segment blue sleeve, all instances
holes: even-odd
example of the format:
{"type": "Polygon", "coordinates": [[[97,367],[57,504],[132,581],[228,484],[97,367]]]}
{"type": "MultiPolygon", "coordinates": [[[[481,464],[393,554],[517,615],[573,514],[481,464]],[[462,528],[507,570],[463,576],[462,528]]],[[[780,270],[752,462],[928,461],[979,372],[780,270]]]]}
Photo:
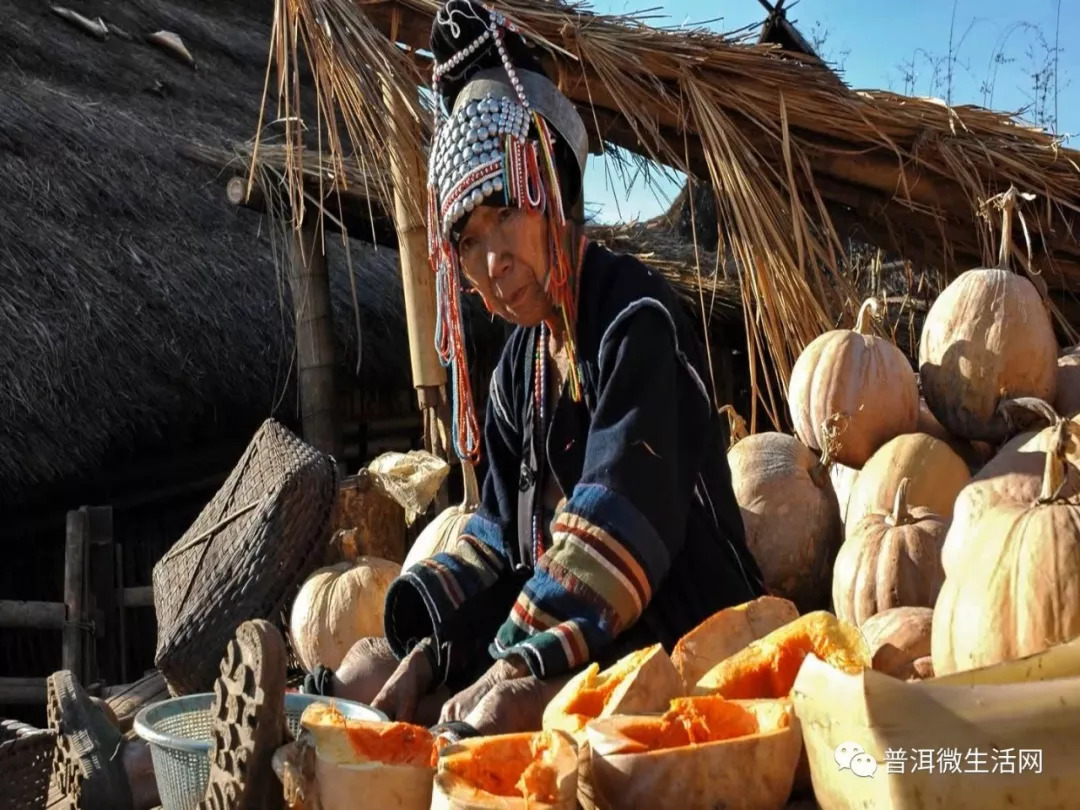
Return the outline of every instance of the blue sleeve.
{"type": "Polygon", "coordinates": [[[487,640],[494,632],[517,592],[502,595],[506,589],[493,587],[509,579],[511,565],[508,544],[516,542],[517,480],[521,442],[514,415],[513,382],[506,353],[493,374],[485,414],[483,451],[487,461],[479,508],[468,521],[453,548],[422,561],[401,575],[388,590],[384,622],[386,635],[396,655],[402,657],[415,642],[428,637],[436,639],[439,652],[438,664],[443,680],[449,675],[454,662],[464,663],[476,653],[486,655],[487,640]]]}
{"type": "Polygon", "coordinates": [[[657,302],[646,299],[632,304],[615,319],[600,344],[598,394],[587,438],[583,474],[553,524],[551,547],[541,557],[490,648],[494,656],[521,655],[535,676],[555,677],[589,661],[639,619],[670,569],[671,561],[683,546],[691,499],[705,450],[693,435],[698,414],[707,421],[711,407],[703,382],[678,348],[676,329],[669,313],[657,302]]]}

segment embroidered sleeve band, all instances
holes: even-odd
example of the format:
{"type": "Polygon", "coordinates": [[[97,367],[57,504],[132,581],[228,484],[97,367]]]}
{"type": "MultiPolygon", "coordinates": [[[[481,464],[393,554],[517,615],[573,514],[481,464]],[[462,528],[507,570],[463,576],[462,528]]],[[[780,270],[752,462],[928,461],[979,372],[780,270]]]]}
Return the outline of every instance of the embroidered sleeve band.
{"type": "Polygon", "coordinates": [[[553,547],[543,556],[496,639],[493,652],[501,657],[516,651],[527,659],[533,672],[544,675],[570,670],[590,660],[590,653],[635,623],[652,597],[652,582],[661,579],[671,562],[656,532],[644,517],[621,495],[600,485],[578,486],[553,525],[553,547]]]}

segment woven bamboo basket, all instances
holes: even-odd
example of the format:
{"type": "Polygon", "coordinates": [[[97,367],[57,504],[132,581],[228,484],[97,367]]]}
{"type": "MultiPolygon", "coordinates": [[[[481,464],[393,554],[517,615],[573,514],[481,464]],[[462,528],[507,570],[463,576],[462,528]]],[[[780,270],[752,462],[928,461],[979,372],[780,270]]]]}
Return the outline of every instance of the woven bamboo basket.
{"type": "Polygon", "coordinates": [[[46,806],[56,738],[55,732],[36,728],[13,720],[0,720],[0,810],[40,810],[46,806]]]}

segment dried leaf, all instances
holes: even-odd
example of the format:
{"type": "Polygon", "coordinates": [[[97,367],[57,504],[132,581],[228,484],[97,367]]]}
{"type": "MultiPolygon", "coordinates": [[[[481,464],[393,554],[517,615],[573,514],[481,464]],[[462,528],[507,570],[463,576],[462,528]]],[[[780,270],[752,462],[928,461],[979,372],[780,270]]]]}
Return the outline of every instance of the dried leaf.
{"type": "Polygon", "coordinates": [[[157,46],[170,53],[193,68],[197,68],[195,59],[188,50],[179,36],[172,32],[163,30],[154,33],[147,36],[147,41],[157,46]]]}

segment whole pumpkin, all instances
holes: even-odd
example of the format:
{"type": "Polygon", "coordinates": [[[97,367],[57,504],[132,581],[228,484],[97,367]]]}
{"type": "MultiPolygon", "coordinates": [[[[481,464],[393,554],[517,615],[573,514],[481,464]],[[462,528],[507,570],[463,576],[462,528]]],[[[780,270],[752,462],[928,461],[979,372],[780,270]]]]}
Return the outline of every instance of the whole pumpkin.
{"type": "Polygon", "coordinates": [[[931,643],[933,608],[905,606],[892,608],[876,614],[859,627],[870,650],[873,669],[902,680],[922,680],[934,676],[931,659],[931,643]]]}
{"type": "Polygon", "coordinates": [[[1069,462],[1077,459],[1080,429],[1073,421],[1061,421],[1055,428],[1055,446],[1045,454],[1045,468],[1038,499],[1028,503],[1001,503],[988,509],[967,531],[973,536],[961,564],[951,569],[934,608],[931,646],[934,672],[939,676],[1005,662],[1031,655],[1080,636],[1080,504],[1062,498],[1062,488],[1067,478],[1078,474],[1069,462]]]}
{"type": "Polygon", "coordinates": [[[463,503],[446,508],[424,528],[407,553],[402,570],[407,570],[423,559],[428,558],[447,550],[452,546],[479,505],[479,493],[475,472],[472,464],[468,462],[461,462],[464,487],[463,503]]]}
{"type": "Polygon", "coordinates": [[[954,501],[961,490],[971,479],[969,467],[944,441],[922,433],[908,433],[893,438],[876,451],[856,476],[849,497],[846,519],[846,531],[850,532],[863,518],[872,513],[888,513],[894,504],[900,480],[908,479],[907,504],[924,508],[946,520],[952,515],[954,501]]]}
{"type": "Polygon", "coordinates": [[[1053,403],[1056,411],[1063,416],[1070,417],[1080,414],[1080,345],[1062,350],[1057,362],[1057,392],[1053,403]]]}
{"type": "Polygon", "coordinates": [[[915,374],[903,352],[890,341],[870,333],[871,313],[876,313],[877,301],[869,298],[860,308],[854,329],[837,329],[822,334],[805,347],[794,364],[789,382],[789,409],[795,433],[809,448],[821,452],[829,449],[832,460],[851,467],[860,469],[875,450],[895,435],[915,431],[918,417],[918,386],[915,374]],[[837,414],[845,416],[845,425],[837,446],[830,449],[824,425],[829,418],[837,414]]]}
{"type": "Polygon", "coordinates": [[[833,574],[833,603],[836,617],[859,626],[880,612],[897,607],[933,607],[944,577],[940,556],[948,524],[943,518],[924,508],[909,509],[907,499],[909,479],[904,478],[898,484],[893,509],[889,513],[872,512],[856,524],[849,524],[848,533],[835,562],[833,574]]]}
{"type": "Polygon", "coordinates": [[[303,584],[293,605],[290,616],[290,635],[298,658],[306,671],[311,672],[320,664],[332,670],[337,668],[354,643],[364,637],[382,637],[385,595],[391,583],[402,571],[398,563],[376,557],[362,556],[354,562],[345,562],[315,570],[303,584]]]}
{"type": "Polygon", "coordinates": [[[1035,286],[1026,278],[1001,268],[979,268],[962,273],[942,291],[927,313],[920,340],[919,361],[922,390],[930,409],[950,434],[959,438],[1001,443],[1009,437],[1009,427],[997,407],[1001,397],[1036,397],[1052,401],[1056,392],[1057,364],[1057,344],[1049,314],[1035,286]]]}
{"type": "Polygon", "coordinates": [[[743,519],[748,547],[760,566],[766,585],[772,594],[789,599],[803,612],[825,605],[828,600],[832,562],[842,540],[839,506],[826,467],[818,457],[793,436],[772,432],[753,434],[737,442],[728,452],[733,488],[743,519]]]}
{"type": "MultiPolygon", "coordinates": [[[[960,491],[955,500],[951,522],[942,551],[942,562],[946,577],[962,564],[970,545],[981,541],[981,536],[973,533],[971,527],[987,509],[1002,504],[1028,505],[1037,499],[1042,483],[1047,450],[1053,448],[1058,440],[1058,427],[1064,422],[1046,402],[1032,398],[1003,401],[999,409],[1015,424],[1016,414],[1023,412],[1040,417],[1049,426],[1021,433],[1002,446],[998,452],[960,491]]],[[[1070,496],[1080,493],[1080,479],[1075,475],[1069,474],[1062,494],[1070,496]]]]}

